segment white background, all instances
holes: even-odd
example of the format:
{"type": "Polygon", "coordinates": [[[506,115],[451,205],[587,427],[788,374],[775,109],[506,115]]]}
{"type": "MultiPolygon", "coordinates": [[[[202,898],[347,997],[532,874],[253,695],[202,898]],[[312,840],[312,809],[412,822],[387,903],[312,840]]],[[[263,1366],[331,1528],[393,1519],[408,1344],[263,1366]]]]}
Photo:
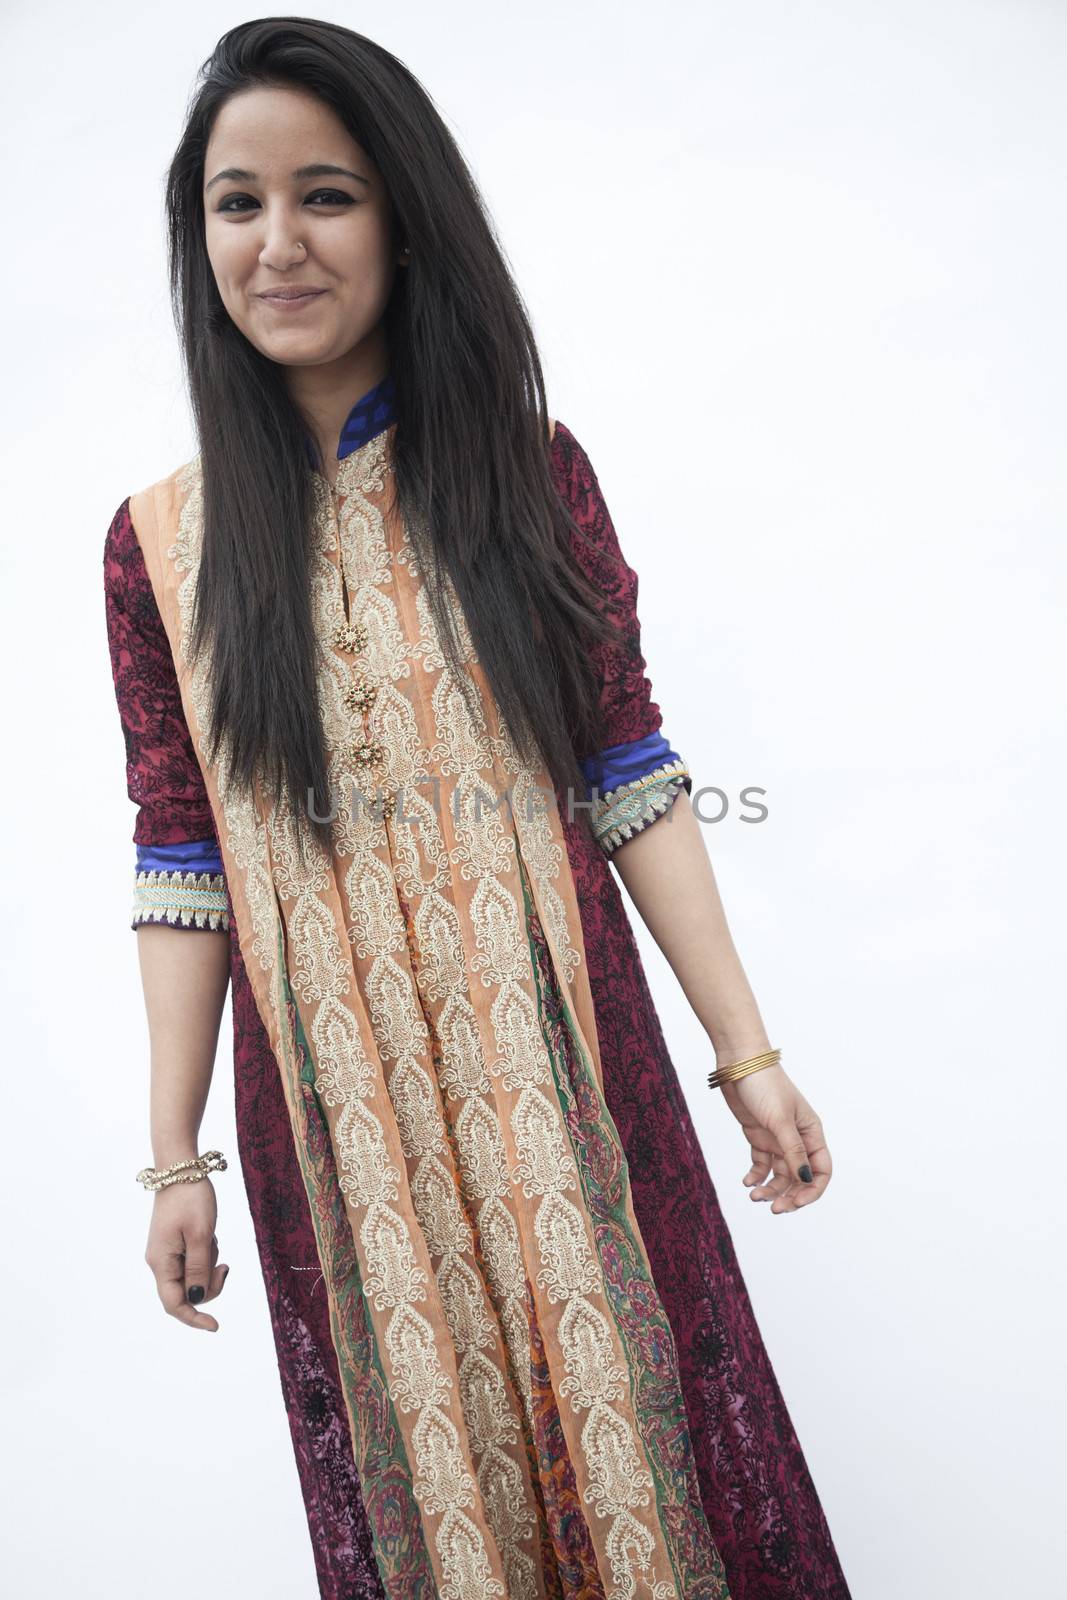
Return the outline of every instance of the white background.
{"type": "MultiPolygon", "coordinates": [[[[666,732],[702,785],[765,787],[770,817],[755,827],[731,815],[706,834],[735,937],[783,1062],[824,1118],[837,1170],[820,1204],[784,1217],[748,1200],[742,1135],[705,1082],[712,1051],[659,952],[639,927],[655,995],[772,1358],[856,1600],[1053,1594],[1061,1571],[1058,1273],[1063,1145],[1063,875],[1062,606],[1067,8],[1053,0],[505,5],[409,0],[403,7],[323,6],[317,13],[369,33],[408,63],[436,98],[482,185],[541,340],[553,410],[588,448],[640,587],[645,649],[666,732]]],[[[313,1563],[234,1140],[228,1015],[203,1139],[234,1158],[217,1183],[223,1258],[233,1265],[214,1337],[197,1335],[163,1315],[142,1256],[151,1202],[132,1177],[148,1158],[146,1032],[129,912],[134,825],[107,654],[101,581],[103,535],[122,498],[169,472],[194,451],[164,282],[161,186],[198,64],[245,9],[216,5],[34,4],[6,7],[3,189],[5,722],[8,765],[4,1269],[4,1588],[22,1597],[312,1596],[313,1563]]]]}

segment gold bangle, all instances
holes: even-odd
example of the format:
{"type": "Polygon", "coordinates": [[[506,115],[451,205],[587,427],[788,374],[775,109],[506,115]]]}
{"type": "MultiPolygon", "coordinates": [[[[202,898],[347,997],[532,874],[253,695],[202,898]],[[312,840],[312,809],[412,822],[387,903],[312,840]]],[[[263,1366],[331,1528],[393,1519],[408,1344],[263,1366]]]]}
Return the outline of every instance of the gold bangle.
{"type": "Polygon", "coordinates": [[[720,1087],[729,1082],[735,1082],[755,1072],[776,1064],[773,1062],[765,1061],[757,1064],[750,1065],[741,1070],[726,1075],[709,1078],[709,1084],[712,1088],[720,1087]]]}
{"type": "Polygon", "coordinates": [[[727,1063],[715,1070],[721,1073],[727,1073],[756,1064],[768,1064],[780,1058],[782,1051],[778,1048],[765,1051],[755,1056],[731,1063],[727,1063]]]}
{"type": "Polygon", "coordinates": [[[727,1082],[732,1082],[762,1068],[777,1065],[781,1057],[781,1050],[776,1048],[756,1056],[722,1066],[708,1075],[709,1088],[716,1088],[727,1082]]]}
{"type": "Polygon", "coordinates": [[[713,1086],[767,1066],[777,1064],[781,1056],[781,1049],[772,1049],[756,1056],[732,1063],[728,1063],[718,1068],[709,1075],[709,1081],[713,1086]]]}
{"type": "Polygon", "coordinates": [[[719,1087],[728,1082],[736,1081],[745,1076],[769,1066],[777,1065],[780,1059],[780,1051],[775,1050],[760,1056],[729,1064],[710,1074],[708,1079],[709,1087],[714,1088],[719,1087]]]}
{"type": "Polygon", "coordinates": [[[208,1176],[210,1171],[223,1171],[227,1169],[228,1163],[219,1150],[211,1150],[195,1157],[177,1162],[163,1169],[147,1167],[137,1173],[135,1181],[141,1182],[147,1190],[155,1191],[176,1183],[199,1181],[208,1176]]]}

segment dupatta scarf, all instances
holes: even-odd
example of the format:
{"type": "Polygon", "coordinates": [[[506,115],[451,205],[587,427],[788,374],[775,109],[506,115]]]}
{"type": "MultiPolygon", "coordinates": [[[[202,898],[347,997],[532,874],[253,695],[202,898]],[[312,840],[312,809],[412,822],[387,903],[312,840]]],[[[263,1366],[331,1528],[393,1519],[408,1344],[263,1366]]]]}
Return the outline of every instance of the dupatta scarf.
{"type": "Polygon", "coordinates": [[[556,797],[547,771],[522,762],[492,697],[453,592],[449,594],[475,699],[474,715],[444,659],[408,532],[392,505],[392,426],[344,458],[335,486],[315,474],[312,603],[318,650],[318,688],[333,794],[341,796],[329,852],[313,838],[302,861],[292,812],[262,794],[227,795],[225,751],[208,763],[210,659],[191,660],[187,644],[204,528],[200,459],[130,499],[131,516],[171,647],[185,714],[215,820],[242,955],[278,1066],[314,1225],[355,1455],[386,1593],[404,1593],[398,1531],[420,1530],[436,1591],[447,1600],[536,1597],[553,1592],[545,1574],[530,1348],[542,1348],[603,1591],[611,1600],[727,1597],[723,1567],[702,1511],[673,1342],[634,1214],[624,1153],[606,1104],[580,916],[556,797]],[[535,917],[547,945],[583,1095],[598,1104],[597,1158],[568,1132],[563,1106],[574,1089],[544,1027],[529,927],[535,917]],[[596,1224],[587,1196],[598,1184],[596,1224]]]}

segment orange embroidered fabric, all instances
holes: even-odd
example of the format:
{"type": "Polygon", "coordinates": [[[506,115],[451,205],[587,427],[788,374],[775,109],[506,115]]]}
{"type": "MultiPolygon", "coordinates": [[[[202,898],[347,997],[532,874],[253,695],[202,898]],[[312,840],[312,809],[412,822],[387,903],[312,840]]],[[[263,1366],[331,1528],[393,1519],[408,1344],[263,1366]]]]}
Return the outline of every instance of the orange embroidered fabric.
{"type": "MultiPolygon", "coordinates": [[[[319,655],[319,699],[338,808],[329,852],[313,841],[302,860],[293,816],[261,794],[225,799],[225,760],[205,761],[211,663],[188,660],[189,621],[203,537],[202,485],[198,460],[131,499],[130,512],[174,656],[183,705],[212,805],[244,963],[277,1061],[313,1215],[341,1374],[375,1370],[382,1382],[382,1415],[355,1404],[356,1383],[345,1384],[350,1430],[360,1472],[388,1437],[405,1487],[405,1538],[421,1540],[438,1594],[453,1600],[570,1594],[724,1600],[724,1571],[701,1508],[670,1328],[656,1293],[631,1201],[625,1158],[607,1109],[576,894],[550,777],[522,762],[499,715],[454,598],[471,701],[445,663],[408,533],[390,505],[392,426],[343,459],[335,486],[316,476],[312,601],[319,655]],[[538,1418],[550,1405],[572,1473],[593,1568],[564,1587],[546,1535],[538,1418]],[[325,1194],[307,1108],[312,1100],[326,1128],[344,1205],[325,1194]],[[594,1214],[609,1213],[629,1255],[626,1305],[594,1214]],[[566,1113],[577,1102],[597,1133],[595,1161],[566,1113]],[[633,1314],[636,1286],[655,1340],[641,1340],[633,1314]],[[352,1307],[352,1273],[340,1282],[338,1260],[353,1261],[362,1304],[352,1307]],[[548,987],[561,1003],[546,1015],[548,987]]],[[[371,1527],[386,1592],[396,1557],[385,1528],[371,1527]]]]}

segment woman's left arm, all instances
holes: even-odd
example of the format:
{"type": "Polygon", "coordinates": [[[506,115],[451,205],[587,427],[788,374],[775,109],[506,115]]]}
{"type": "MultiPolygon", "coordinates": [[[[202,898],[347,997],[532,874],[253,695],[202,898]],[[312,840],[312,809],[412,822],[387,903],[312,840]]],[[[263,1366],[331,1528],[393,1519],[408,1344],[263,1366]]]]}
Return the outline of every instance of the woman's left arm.
{"type": "MultiPolygon", "coordinates": [[[[748,1058],[773,1048],[728,927],[711,861],[687,791],[675,797],[669,811],[615,848],[611,858],[636,908],[671,967],[714,1048],[718,1067],[748,1058]]],[[[752,1165],[743,1180],[755,1200],[770,1200],[772,1213],[790,1212],[819,1198],[830,1181],[832,1166],[820,1119],[780,1064],[753,1072],[720,1089],[751,1145],[752,1165]]]]}
{"type": "MultiPolygon", "coordinates": [[[[727,926],[708,852],[689,798],[692,783],[687,764],[666,741],[642,650],[637,604],[638,576],[625,557],[589,456],[566,424],[554,423],[551,462],[557,488],[583,537],[572,540],[572,556],[600,595],[602,608],[621,628],[620,640],[593,645],[608,747],[581,763],[599,795],[592,819],[596,838],[614,864],[643,920],[666,957],[713,1044],[719,1066],[765,1052],[770,1046],[756,1003],[727,926]]],[[[780,1065],[753,1072],[720,1090],[751,1144],[752,1165],[743,1180],[755,1200],[771,1200],[774,1213],[789,1212],[820,1197],[831,1177],[831,1165],[819,1118],[780,1065]]]]}

